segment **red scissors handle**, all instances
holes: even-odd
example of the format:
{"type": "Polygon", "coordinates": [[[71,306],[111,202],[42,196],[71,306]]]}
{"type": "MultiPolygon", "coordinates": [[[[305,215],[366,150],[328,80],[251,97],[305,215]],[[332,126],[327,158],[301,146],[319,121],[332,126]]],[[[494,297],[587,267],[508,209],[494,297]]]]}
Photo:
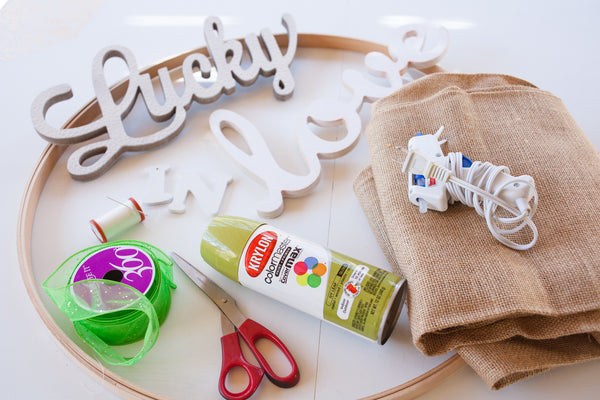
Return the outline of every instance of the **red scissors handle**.
{"type": "Polygon", "coordinates": [[[264,369],[256,366],[248,362],[243,356],[240,346],[237,332],[234,332],[221,337],[222,357],[222,366],[219,381],[219,391],[224,398],[231,400],[244,400],[251,396],[259,385],[264,375],[264,369]],[[236,393],[229,391],[226,386],[226,379],[229,372],[236,367],[240,367],[244,369],[248,376],[249,384],[243,391],[236,393]]]}
{"type": "Polygon", "coordinates": [[[260,365],[264,370],[268,378],[276,385],[283,388],[288,388],[293,386],[298,383],[300,377],[297,364],[290,352],[282,341],[278,337],[265,327],[251,319],[246,319],[238,328],[238,332],[242,337],[256,358],[260,365]],[[286,357],[292,368],[291,372],[286,376],[282,377],[276,374],[263,356],[255,346],[256,342],[260,339],[266,339],[272,342],[286,357]]]}

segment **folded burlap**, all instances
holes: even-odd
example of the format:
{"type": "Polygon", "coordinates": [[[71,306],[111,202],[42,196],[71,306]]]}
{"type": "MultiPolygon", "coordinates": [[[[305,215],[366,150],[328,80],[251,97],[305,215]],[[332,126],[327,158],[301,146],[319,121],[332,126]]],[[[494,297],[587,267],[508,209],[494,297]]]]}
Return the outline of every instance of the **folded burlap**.
{"type": "Polygon", "coordinates": [[[600,157],[566,109],[560,99],[522,80],[507,76],[436,73],[411,83],[373,105],[371,122],[366,130],[372,164],[355,179],[354,188],[373,231],[392,266],[408,280],[408,311],[414,343],[425,355],[437,355],[454,350],[483,378],[490,388],[497,389],[556,366],[600,358],[600,157]],[[407,147],[407,140],[419,132],[434,134],[442,124],[446,127],[441,137],[448,140],[443,152],[461,152],[472,159],[508,166],[514,176],[528,174],[534,178],[539,197],[539,206],[533,220],[539,231],[539,240],[529,251],[515,251],[501,244],[489,233],[485,220],[469,207],[455,202],[446,212],[429,211],[423,215],[409,200],[407,194],[407,177],[396,160],[406,156],[394,146],[407,147]]]}

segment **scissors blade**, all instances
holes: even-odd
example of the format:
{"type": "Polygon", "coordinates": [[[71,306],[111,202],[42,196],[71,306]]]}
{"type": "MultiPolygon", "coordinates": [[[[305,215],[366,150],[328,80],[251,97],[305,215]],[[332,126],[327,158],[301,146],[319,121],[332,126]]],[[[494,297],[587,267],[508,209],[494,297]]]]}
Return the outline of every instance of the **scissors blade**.
{"type": "Polygon", "coordinates": [[[205,275],[197,269],[190,263],[174,252],[172,252],[171,257],[181,270],[206,294],[221,311],[231,322],[235,327],[239,327],[247,318],[241,313],[237,307],[234,299],[226,292],[212,281],[205,275]]]}
{"type": "Polygon", "coordinates": [[[236,328],[234,325],[224,313],[221,313],[221,325],[222,335],[225,336],[232,333],[236,332],[236,328]]]}

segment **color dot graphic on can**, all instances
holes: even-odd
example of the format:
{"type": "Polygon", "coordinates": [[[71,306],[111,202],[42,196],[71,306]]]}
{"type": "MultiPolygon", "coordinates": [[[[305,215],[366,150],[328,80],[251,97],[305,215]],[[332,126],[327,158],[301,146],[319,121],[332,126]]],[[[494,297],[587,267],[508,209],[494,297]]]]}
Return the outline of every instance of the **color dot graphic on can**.
{"type": "Polygon", "coordinates": [[[297,275],[296,280],[300,286],[308,286],[316,289],[321,283],[321,277],[327,272],[327,268],[325,264],[321,263],[314,257],[308,257],[303,261],[297,261],[294,266],[294,271],[297,275]]]}

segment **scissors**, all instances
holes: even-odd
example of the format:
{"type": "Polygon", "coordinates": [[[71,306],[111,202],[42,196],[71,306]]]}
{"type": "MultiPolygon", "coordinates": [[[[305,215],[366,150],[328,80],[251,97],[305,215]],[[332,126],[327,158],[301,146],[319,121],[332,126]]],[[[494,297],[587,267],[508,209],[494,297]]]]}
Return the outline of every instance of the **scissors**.
{"type": "Polygon", "coordinates": [[[191,264],[174,252],[170,256],[180,268],[217,306],[221,311],[221,324],[223,336],[221,337],[222,355],[222,365],[219,380],[219,391],[224,398],[231,400],[244,400],[251,396],[256,390],[265,374],[276,385],[283,388],[288,388],[296,385],[299,380],[299,373],[297,365],[292,355],[282,341],[268,329],[255,321],[244,316],[237,307],[234,299],[191,264]],[[282,377],[276,374],[255,345],[259,339],[266,339],[270,341],[284,354],[293,369],[287,376],[282,377]],[[248,375],[249,383],[245,389],[237,393],[230,392],[225,385],[226,377],[234,367],[242,367],[248,375]],[[240,337],[242,338],[258,361],[259,366],[252,364],[244,358],[240,345],[240,337]]]}

